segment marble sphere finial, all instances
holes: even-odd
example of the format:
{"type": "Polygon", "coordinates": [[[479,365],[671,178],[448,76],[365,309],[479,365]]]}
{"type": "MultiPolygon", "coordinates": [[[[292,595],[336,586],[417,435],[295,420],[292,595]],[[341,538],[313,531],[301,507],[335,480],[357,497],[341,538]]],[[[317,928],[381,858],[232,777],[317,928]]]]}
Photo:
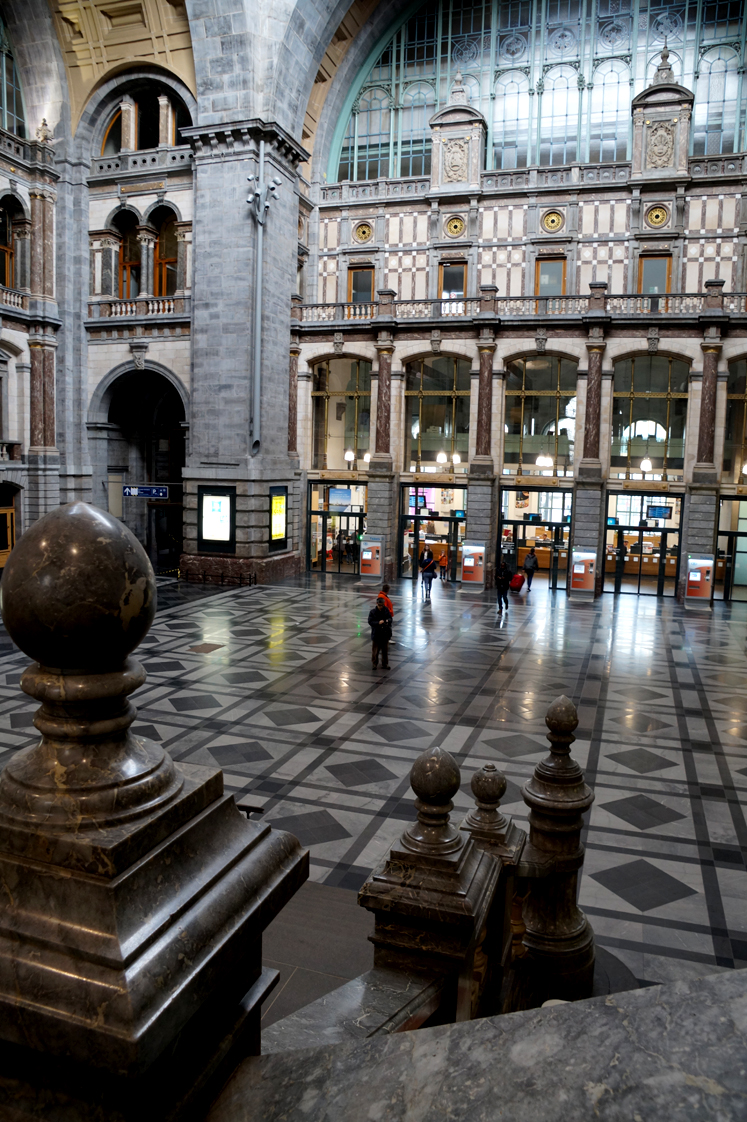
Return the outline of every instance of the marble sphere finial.
{"type": "Polygon", "coordinates": [[[572,701],[565,695],[561,695],[550,706],[546,715],[546,724],[552,733],[565,734],[573,733],[578,724],[578,716],[576,708],[572,701]]]}
{"type": "Polygon", "coordinates": [[[497,806],[505,794],[507,787],[507,780],[504,774],[497,769],[493,763],[487,763],[483,768],[475,772],[471,781],[471,788],[473,795],[479,804],[487,806],[497,806]]]}
{"type": "Polygon", "coordinates": [[[438,746],[424,752],[415,760],[410,775],[411,786],[417,797],[422,803],[440,806],[450,803],[460,786],[461,776],[456,762],[448,752],[438,746]]]}
{"type": "Polygon", "coordinates": [[[156,606],[155,576],[146,553],[131,531],[118,519],[96,507],[79,501],[50,512],[27,530],[12,551],[0,582],[0,608],[5,626],[14,642],[32,659],[48,668],[100,671],[116,669],[144,638],[153,620],[156,606]]]}

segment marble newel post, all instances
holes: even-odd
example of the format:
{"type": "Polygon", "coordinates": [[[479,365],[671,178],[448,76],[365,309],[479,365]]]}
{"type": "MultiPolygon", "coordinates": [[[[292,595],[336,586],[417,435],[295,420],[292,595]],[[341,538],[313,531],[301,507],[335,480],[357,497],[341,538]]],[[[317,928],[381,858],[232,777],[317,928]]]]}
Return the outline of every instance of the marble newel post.
{"type": "Polygon", "coordinates": [[[568,697],[562,696],[551,705],[546,717],[551,754],[538,764],[532,777],[522,789],[522,795],[529,808],[529,840],[522,855],[519,873],[528,877],[529,890],[524,907],[525,933],[523,939],[526,957],[521,960],[526,1005],[535,1006],[550,998],[574,1000],[591,996],[595,957],[593,929],[576,903],[579,871],[583,865],[584,849],[580,839],[583,826],[583,814],[592,804],[595,795],[585,783],[582,770],[569,754],[578,720],[576,709],[568,697]]]}
{"type": "Polygon", "coordinates": [[[77,503],[57,509],[27,529],[6,566],[0,593],[4,623],[13,640],[34,660],[22,676],[21,689],[41,703],[33,722],[41,735],[36,745],[15,753],[0,777],[0,1111],[11,1101],[17,1122],[47,1116],[49,1106],[78,1121],[104,1117],[109,1122],[173,1122],[202,1107],[239,1057],[259,1050],[259,1007],[275,977],[261,965],[262,930],[308,875],[308,856],[291,836],[245,820],[223,786],[220,769],[177,763],[157,744],[131,731],[136,711],[128,697],[145,682],[145,671],[130,655],[146,635],[155,614],[155,579],[144,550],[122,522],[93,506],[77,503]]]}

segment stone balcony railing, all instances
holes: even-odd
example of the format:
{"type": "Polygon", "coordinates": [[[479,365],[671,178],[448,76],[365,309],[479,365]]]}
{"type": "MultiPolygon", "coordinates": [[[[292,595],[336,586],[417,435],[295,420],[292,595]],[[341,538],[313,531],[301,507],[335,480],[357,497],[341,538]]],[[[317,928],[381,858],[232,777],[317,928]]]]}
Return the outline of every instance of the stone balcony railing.
{"type": "Polygon", "coordinates": [[[29,305],[29,294],[16,290],[0,286],[0,304],[22,310],[27,310],[29,305]]]}
{"type": "Polygon", "coordinates": [[[18,441],[0,441],[0,462],[20,462],[22,459],[22,444],[18,441]]]}
{"type": "Polygon", "coordinates": [[[89,303],[89,319],[124,319],[136,317],[179,316],[189,316],[189,297],[157,297],[143,296],[134,300],[104,299],[89,303]]]}
{"type": "Polygon", "coordinates": [[[193,157],[191,146],[187,145],[165,146],[150,150],[132,151],[123,151],[113,155],[100,157],[92,160],[91,177],[106,176],[123,172],[137,172],[152,171],[156,173],[170,169],[191,168],[193,157]]]}
{"type": "Polygon", "coordinates": [[[384,316],[393,318],[399,322],[436,319],[469,320],[483,313],[499,318],[578,317],[594,313],[630,317],[657,315],[698,316],[713,310],[734,316],[744,316],[747,312],[747,293],[724,293],[722,306],[716,307],[708,293],[682,294],[674,293],[660,296],[642,295],[595,295],[540,298],[535,296],[474,298],[439,300],[374,301],[366,303],[295,304],[294,319],[302,324],[341,324],[353,322],[372,322],[384,316]]]}

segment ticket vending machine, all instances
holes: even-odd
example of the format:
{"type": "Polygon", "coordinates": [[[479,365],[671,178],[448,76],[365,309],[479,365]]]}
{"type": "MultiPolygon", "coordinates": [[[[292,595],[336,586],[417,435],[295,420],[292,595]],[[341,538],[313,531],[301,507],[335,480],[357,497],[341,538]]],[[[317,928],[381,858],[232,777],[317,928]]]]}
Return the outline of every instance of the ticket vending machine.
{"type": "Polygon", "coordinates": [[[485,585],[485,568],[487,547],[485,542],[472,541],[464,540],[462,548],[462,587],[482,591],[485,585]]]}
{"type": "Polygon", "coordinates": [[[364,535],[360,544],[360,574],[362,579],[366,579],[379,583],[382,576],[382,564],[383,544],[381,536],[364,535]]]}
{"type": "Polygon", "coordinates": [[[588,600],[594,600],[597,562],[597,555],[596,551],[572,549],[569,591],[571,599],[588,600]]]}
{"type": "Polygon", "coordinates": [[[685,595],[685,607],[691,610],[710,611],[713,588],[714,562],[714,556],[706,554],[687,554],[687,569],[685,595]]]}

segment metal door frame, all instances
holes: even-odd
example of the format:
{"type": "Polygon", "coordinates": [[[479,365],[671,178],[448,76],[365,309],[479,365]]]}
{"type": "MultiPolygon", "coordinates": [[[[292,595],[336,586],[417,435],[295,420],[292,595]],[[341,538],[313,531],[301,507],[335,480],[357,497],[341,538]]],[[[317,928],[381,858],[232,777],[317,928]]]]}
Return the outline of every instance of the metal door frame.
{"type": "Polygon", "coordinates": [[[716,560],[718,560],[718,542],[720,538],[728,538],[724,559],[724,573],[723,602],[729,602],[732,598],[731,594],[733,585],[734,555],[736,551],[734,547],[739,539],[747,539],[747,531],[717,530],[716,535],[716,560]]]}
{"type": "Polygon", "coordinates": [[[574,491],[572,487],[552,487],[537,485],[519,485],[513,484],[509,486],[499,486],[496,555],[496,569],[500,563],[503,554],[502,545],[502,531],[505,526],[514,526],[514,560],[518,556],[515,531],[517,527],[538,526],[553,531],[553,539],[550,545],[552,558],[548,574],[548,586],[551,591],[557,591],[559,554],[564,547],[562,536],[563,530],[568,530],[566,581],[570,559],[572,536],[574,501],[574,491]],[[503,493],[514,493],[518,491],[570,495],[571,499],[570,521],[559,521],[545,520],[530,522],[523,519],[503,519],[502,510],[503,493]]]}
{"type": "Polygon", "coordinates": [[[669,594],[665,593],[667,536],[677,534],[677,562],[674,575],[674,598],[678,586],[681,560],[682,522],[684,511],[684,495],[639,489],[635,491],[627,490],[623,492],[609,489],[606,495],[604,532],[605,536],[604,567],[602,587],[603,592],[610,592],[616,595],[651,595],[647,593],[641,593],[641,581],[643,573],[643,564],[639,565],[638,572],[637,589],[634,593],[623,588],[624,567],[626,558],[620,543],[624,541],[624,534],[638,533],[638,542],[641,548],[639,556],[643,558],[643,536],[646,531],[660,534],[659,563],[656,598],[663,598],[669,594]],[[620,497],[621,494],[637,497],[666,499],[673,501],[680,500],[680,518],[678,526],[661,529],[657,527],[627,526],[612,526],[608,525],[610,497],[620,497]],[[613,587],[607,588],[606,556],[606,534],[611,530],[617,531],[617,541],[616,548],[617,556],[613,587]]]}

